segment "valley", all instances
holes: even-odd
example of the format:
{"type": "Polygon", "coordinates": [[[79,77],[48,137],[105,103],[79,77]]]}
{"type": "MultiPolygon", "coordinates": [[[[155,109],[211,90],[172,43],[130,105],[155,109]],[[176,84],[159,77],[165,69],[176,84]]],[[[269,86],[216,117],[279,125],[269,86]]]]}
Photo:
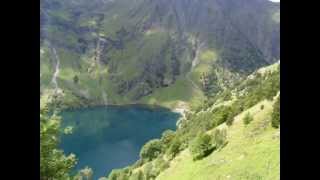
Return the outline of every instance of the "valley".
{"type": "Polygon", "coordinates": [[[41,148],[40,175],[42,180],[165,180],[258,179],[280,179],[280,4],[265,0],[72,0],[40,0],[40,134],[41,148]]]}
{"type": "MultiPolygon", "coordinates": [[[[56,79],[65,95],[65,107],[82,107],[86,104],[97,105],[105,104],[106,94],[108,94],[108,104],[149,103],[145,97],[150,97],[153,103],[173,108],[173,104],[160,98],[180,89],[181,84],[192,84],[184,86],[185,90],[198,93],[200,102],[205,99],[206,94],[215,94],[219,89],[241,79],[256,69],[274,62],[279,58],[279,46],[272,42],[277,42],[279,29],[278,22],[272,18],[277,11],[278,5],[272,3],[256,1],[249,3],[241,3],[244,7],[240,7],[240,2],[225,3],[219,0],[207,0],[200,3],[196,2],[161,0],[162,1],[139,0],[132,2],[132,6],[127,6],[128,0],[107,1],[102,3],[98,0],[93,1],[88,5],[87,1],[63,3],[58,0],[42,1],[41,46],[44,52],[48,49],[48,43],[58,47],[56,51],[61,59],[60,74],[56,79]],[[214,76],[209,78],[210,86],[204,88],[201,84],[201,75],[214,76]],[[248,27],[257,26],[258,22],[269,28],[263,29],[251,28],[256,30],[248,35],[248,27]],[[233,14],[225,14],[228,8],[232,9],[233,14]],[[251,21],[246,20],[250,16],[255,16],[251,21]],[[255,11],[256,7],[260,9],[259,15],[255,11]],[[241,22],[250,23],[242,27],[241,22]],[[270,37],[270,39],[258,39],[261,37],[270,37]],[[218,72],[228,72],[227,76],[218,72]],[[274,44],[274,49],[269,47],[274,44]]],[[[53,56],[49,50],[41,58],[41,70],[42,75],[40,92],[44,92],[51,88],[46,78],[54,75],[54,64],[47,63],[53,56]]],[[[197,100],[179,98],[178,100],[197,106],[197,100]]]]}

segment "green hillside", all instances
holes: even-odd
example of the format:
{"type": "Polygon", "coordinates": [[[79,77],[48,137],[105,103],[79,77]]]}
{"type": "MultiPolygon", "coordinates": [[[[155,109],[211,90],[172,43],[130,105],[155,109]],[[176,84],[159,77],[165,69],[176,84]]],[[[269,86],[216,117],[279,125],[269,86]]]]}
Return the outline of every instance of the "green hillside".
{"type": "Polygon", "coordinates": [[[190,180],[228,179],[243,179],[247,180],[268,179],[280,179],[280,139],[279,141],[280,130],[272,128],[270,124],[272,108],[272,101],[263,101],[236,116],[233,125],[229,127],[223,124],[216,128],[226,128],[228,136],[227,140],[228,144],[219,151],[213,153],[204,159],[194,162],[188,148],[183,151],[174,159],[170,163],[170,167],[161,173],[156,179],[163,180],[175,180],[179,179],[190,180]],[[244,114],[248,112],[254,115],[254,120],[247,126],[244,125],[242,121],[244,114]],[[264,105],[264,109],[260,110],[261,105],[264,105]]]}
{"type": "Polygon", "coordinates": [[[227,179],[280,179],[280,142],[279,113],[280,93],[279,89],[280,81],[280,65],[277,63],[272,65],[258,70],[249,76],[242,82],[230,89],[227,89],[222,93],[195,109],[187,112],[185,117],[179,123],[179,128],[174,132],[167,131],[163,133],[162,138],[149,141],[141,150],[140,155],[140,160],[133,165],[123,169],[115,170],[107,177],[112,180],[125,179],[140,179],[175,180],[179,179],[192,180],[227,179]],[[226,96],[226,92],[230,92],[231,96],[226,96]]]}
{"type": "Polygon", "coordinates": [[[61,119],[57,115],[60,110],[113,105],[143,104],[165,107],[182,115],[177,124],[177,130],[166,130],[159,139],[150,140],[141,149],[139,159],[133,164],[104,175],[100,180],[226,180],[230,179],[259,180],[280,180],[280,61],[280,4],[264,0],[78,0],[40,0],[40,92],[41,180],[92,180],[93,170],[87,167],[77,172],[70,173],[75,167],[78,160],[73,154],[67,155],[59,147],[61,133],[72,133],[72,127],[61,129],[61,119]]]}
{"type": "Polygon", "coordinates": [[[90,1],[86,0],[78,1],[42,0],[40,8],[41,12],[40,67],[40,90],[43,95],[49,90],[59,88],[64,96],[62,107],[70,108],[75,107],[115,104],[152,103],[173,108],[180,100],[193,106],[206,99],[207,94],[213,94],[239,80],[259,68],[272,63],[279,58],[279,25],[276,17],[279,12],[279,5],[266,2],[254,1],[249,3],[241,2],[245,7],[239,6],[238,1],[222,2],[218,0],[209,0],[186,3],[182,0],[175,1],[165,0],[154,1],[138,0],[134,1],[128,0],[103,1],[99,0],[90,1]],[[255,32],[251,32],[252,27],[258,27],[255,32]],[[249,16],[255,19],[248,20],[249,16]]]}

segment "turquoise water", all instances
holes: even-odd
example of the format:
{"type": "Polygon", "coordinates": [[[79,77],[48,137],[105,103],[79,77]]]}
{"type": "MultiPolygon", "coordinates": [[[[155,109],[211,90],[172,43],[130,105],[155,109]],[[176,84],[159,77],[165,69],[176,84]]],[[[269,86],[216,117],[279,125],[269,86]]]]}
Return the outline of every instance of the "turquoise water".
{"type": "Polygon", "coordinates": [[[108,106],[106,107],[99,107],[65,111],[61,113],[63,120],[63,127],[69,126],[73,126],[73,133],[70,135],[62,135],[60,147],[68,154],[73,152],[79,160],[75,170],[78,170],[88,166],[92,168],[94,172],[94,180],[107,175],[112,169],[124,167],[133,163],[138,160],[141,147],[149,140],[155,138],[160,138],[163,131],[170,129],[174,130],[176,127],[176,122],[181,115],[162,108],[152,108],[140,106],[108,106]]]}

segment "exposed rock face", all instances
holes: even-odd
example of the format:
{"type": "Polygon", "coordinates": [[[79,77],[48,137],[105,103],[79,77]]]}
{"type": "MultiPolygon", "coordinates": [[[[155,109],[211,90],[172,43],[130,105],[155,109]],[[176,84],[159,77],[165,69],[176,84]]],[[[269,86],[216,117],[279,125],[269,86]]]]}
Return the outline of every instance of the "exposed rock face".
{"type": "MultiPolygon", "coordinates": [[[[134,0],[116,0],[112,1],[94,0],[67,1],[57,0],[41,0],[41,38],[42,46],[46,46],[44,41],[48,41],[63,50],[66,55],[74,53],[80,56],[79,59],[89,59],[94,53],[100,37],[104,40],[99,52],[99,59],[102,64],[99,70],[95,66],[92,71],[100,74],[99,87],[86,87],[89,89],[100,88],[104,89],[106,85],[100,83],[108,80],[109,89],[122,96],[130,92],[132,99],[138,99],[162,87],[174,84],[178,76],[184,75],[190,71],[192,62],[196,55],[197,47],[201,44],[204,49],[214,49],[219,55],[216,65],[235,73],[248,74],[260,67],[274,62],[280,55],[279,30],[280,32],[279,22],[274,21],[276,14],[280,12],[279,5],[265,0],[134,0]],[[108,75],[102,75],[103,68],[108,70],[108,75]]],[[[88,60],[74,62],[70,67],[63,66],[69,60],[67,55],[62,58],[61,72],[65,68],[71,71],[84,73],[82,68],[88,60]]]]}

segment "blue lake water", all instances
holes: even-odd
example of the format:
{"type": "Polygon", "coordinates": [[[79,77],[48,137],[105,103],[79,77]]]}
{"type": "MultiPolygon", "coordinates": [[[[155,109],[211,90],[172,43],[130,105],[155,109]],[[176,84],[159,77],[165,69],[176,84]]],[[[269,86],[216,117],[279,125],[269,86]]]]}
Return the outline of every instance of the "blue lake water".
{"type": "Polygon", "coordinates": [[[168,129],[174,130],[176,127],[176,123],[180,115],[163,108],[153,108],[142,106],[109,106],[105,107],[98,107],[82,109],[63,111],[61,115],[63,119],[62,127],[73,126],[73,133],[70,135],[62,135],[60,147],[68,154],[73,153],[78,157],[78,163],[74,170],[78,170],[88,166],[92,168],[94,172],[94,178],[95,180],[110,173],[112,169],[124,167],[133,163],[139,158],[139,153],[141,148],[148,140],[161,137],[162,132],[168,129]]]}

